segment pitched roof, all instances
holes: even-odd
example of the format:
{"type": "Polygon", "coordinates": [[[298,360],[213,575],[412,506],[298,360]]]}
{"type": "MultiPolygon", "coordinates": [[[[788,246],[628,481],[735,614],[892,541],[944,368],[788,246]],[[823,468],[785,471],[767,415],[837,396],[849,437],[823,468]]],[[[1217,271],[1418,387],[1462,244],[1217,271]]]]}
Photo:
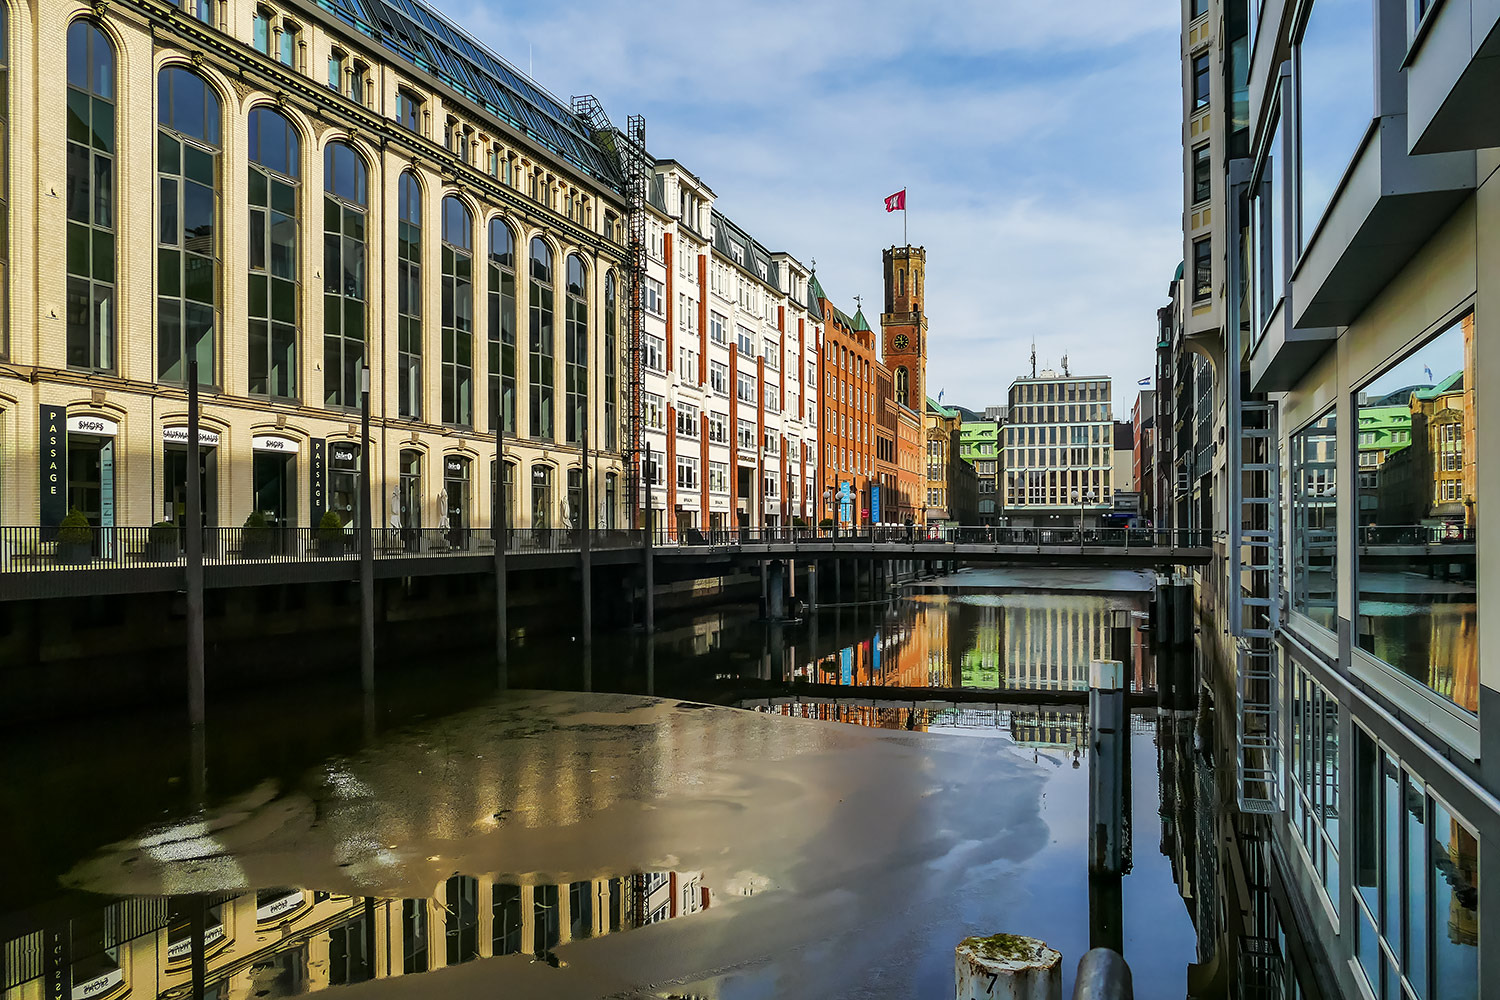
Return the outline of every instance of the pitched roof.
{"type": "Polygon", "coordinates": [[[620,190],[624,180],[617,156],[572,109],[486,47],[423,0],[318,0],[318,5],[414,67],[435,77],[517,130],[588,174],[620,190]]]}

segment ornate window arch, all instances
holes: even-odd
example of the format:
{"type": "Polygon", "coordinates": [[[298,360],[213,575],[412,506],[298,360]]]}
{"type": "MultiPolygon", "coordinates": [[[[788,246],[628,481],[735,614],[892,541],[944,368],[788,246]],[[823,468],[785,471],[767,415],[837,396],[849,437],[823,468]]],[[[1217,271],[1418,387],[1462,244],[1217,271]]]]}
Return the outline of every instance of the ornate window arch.
{"type": "Polygon", "coordinates": [[[529,341],[530,381],[530,434],[534,439],[555,440],[554,297],[553,251],[549,243],[538,235],[531,240],[529,255],[529,341]]]}
{"type": "Polygon", "coordinates": [[[116,249],[114,164],[116,140],[115,83],[115,52],[112,42],[94,21],[78,18],[68,26],[68,125],[66,145],[67,181],[67,220],[66,358],[68,367],[88,371],[114,371],[116,358],[116,249]]]}
{"type": "Polygon", "coordinates": [[[298,266],[300,250],[300,136],[290,121],[274,107],[264,105],[253,108],[248,115],[249,159],[249,280],[248,393],[276,398],[291,398],[297,395],[297,333],[300,296],[298,266]]]}
{"type": "Polygon", "coordinates": [[[451,193],[443,198],[441,229],[441,296],[442,341],[441,418],[444,423],[473,426],[473,215],[466,202],[451,193]]]}
{"type": "Polygon", "coordinates": [[[368,171],[363,158],[347,142],[331,141],[324,149],[324,369],[325,405],[332,407],[358,407],[361,400],[361,371],[367,360],[368,293],[367,284],[368,171]]]}

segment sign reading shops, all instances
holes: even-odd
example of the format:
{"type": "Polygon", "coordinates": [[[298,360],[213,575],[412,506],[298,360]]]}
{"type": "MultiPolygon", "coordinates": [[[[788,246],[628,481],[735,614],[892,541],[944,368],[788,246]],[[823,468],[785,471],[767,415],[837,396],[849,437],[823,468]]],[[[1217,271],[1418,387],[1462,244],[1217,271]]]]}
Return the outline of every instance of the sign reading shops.
{"type": "Polygon", "coordinates": [[[66,412],[64,407],[43,405],[40,409],[40,481],[41,485],[40,522],[44,528],[56,528],[67,513],[67,487],[66,412]]]}
{"type": "Polygon", "coordinates": [[[327,489],[325,453],[326,449],[326,439],[314,438],[310,440],[311,454],[311,486],[310,493],[311,515],[311,525],[317,528],[327,508],[327,489]]]}

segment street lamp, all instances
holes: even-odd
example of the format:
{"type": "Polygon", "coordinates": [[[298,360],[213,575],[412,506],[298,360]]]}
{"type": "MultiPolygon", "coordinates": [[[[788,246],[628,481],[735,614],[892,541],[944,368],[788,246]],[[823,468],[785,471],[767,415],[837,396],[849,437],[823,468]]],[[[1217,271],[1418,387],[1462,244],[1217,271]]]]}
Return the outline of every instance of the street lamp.
{"type": "Polygon", "coordinates": [[[1080,540],[1082,540],[1084,528],[1085,504],[1095,501],[1095,495],[1090,491],[1075,491],[1073,494],[1073,500],[1078,503],[1080,512],[1079,523],[1080,540]]]}

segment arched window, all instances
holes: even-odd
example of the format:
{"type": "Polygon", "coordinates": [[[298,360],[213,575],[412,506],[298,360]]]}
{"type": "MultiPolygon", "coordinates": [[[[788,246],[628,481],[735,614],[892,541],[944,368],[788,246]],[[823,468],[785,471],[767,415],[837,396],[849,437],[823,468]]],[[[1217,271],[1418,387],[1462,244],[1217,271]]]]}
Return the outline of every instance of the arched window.
{"type": "Polygon", "coordinates": [[[554,336],[553,265],[551,248],[538,236],[531,241],[530,252],[529,314],[530,318],[529,358],[530,364],[530,437],[545,440],[555,440],[554,413],[554,336]]]}
{"type": "MultiPolygon", "coordinates": [[[[8,357],[9,305],[9,201],[9,123],[10,117],[8,99],[0,99],[0,358],[8,357]]],[[[9,95],[9,68],[10,60],[8,8],[0,5],[0,95],[9,95]]]]}
{"type": "Polygon", "coordinates": [[[299,295],[298,291],[300,139],[290,122],[272,107],[255,107],[248,117],[249,153],[249,394],[290,399],[297,394],[296,357],[299,295]]]}
{"type": "Polygon", "coordinates": [[[473,425],[472,377],[473,369],[473,251],[472,216],[466,205],[457,197],[450,195],[443,200],[441,233],[442,280],[442,420],[446,423],[467,426],[473,425]]]}
{"type": "Polygon", "coordinates": [[[898,296],[904,296],[906,291],[906,274],[904,270],[898,270],[897,273],[898,284],[897,293],[898,296]]]}
{"type": "Polygon", "coordinates": [[[67,366],[90,371],[112,371],[115,366],[115,289],[116,237],[113,217],[114,195],[115,109],[114,103],[115,57],[111,43],[97,25],[85,20],[74,20],[68,30],[67,241],[66,340],[67,366]]]}
{"type": "Polygon", "coordinates": [[[904,366],[898,366],[895,372],[894,384],[896,401],[904,405],[909,405],[909,369],[904,366]]]}
{"type": "Polygon", "coordinates": [[[617,386],[618,310],[616,276],[611,272],[606,275],[604,299],[603,388],[604,392],[603,409],[603,447],[607,450],[614,450],[617,446],[617,386]]]}
{"type": "Polygon", "coordinates": [[[407,418],[420,418],[422,395],[422,337],[423,293],[421,275],[422,222],[422,189],[414,174],[409,171],[402,174],[398,182],[398,248],[397,271],[398,356],[398,414],[407,418]]]}
{"type": "Polygon", "coordinates": [[[585,267],[580,255],[572,254],[567,258],[566,279],[565,332],[565,386],[566,442],[576,444],[582,442],[587,431],[587,412],[588,308],[585,267]]]}
{"type": "Polygon", "coordinates": [[[491,429],[499,428],[509,435],[516,432],[516,256],[514,235],[505,220],[494,218],[489,225],[488,281],[489,311],[489,389],[491,429]]]}
{"type": "Polygon", "coordinates": [[[366,360],[367,272],[366,228],[368,195],[366,166],[362,158],[344,142],[332,142],[325,148],[324,263],[324,386],[326,406],[352,408],[361,405],[361,372],[366,360]]]}
{"type": "Polygon", "coordinates": [[[157,375],[164,382],[186,382],[189,358],[197,359],[200,384],[215,383],[215,331],[218,303],[219,206],[220,104],[218,96],[203,77],[182,66],[168,66],[158,76],[158,144],[157,157],[159,225],[157,375]]]}

